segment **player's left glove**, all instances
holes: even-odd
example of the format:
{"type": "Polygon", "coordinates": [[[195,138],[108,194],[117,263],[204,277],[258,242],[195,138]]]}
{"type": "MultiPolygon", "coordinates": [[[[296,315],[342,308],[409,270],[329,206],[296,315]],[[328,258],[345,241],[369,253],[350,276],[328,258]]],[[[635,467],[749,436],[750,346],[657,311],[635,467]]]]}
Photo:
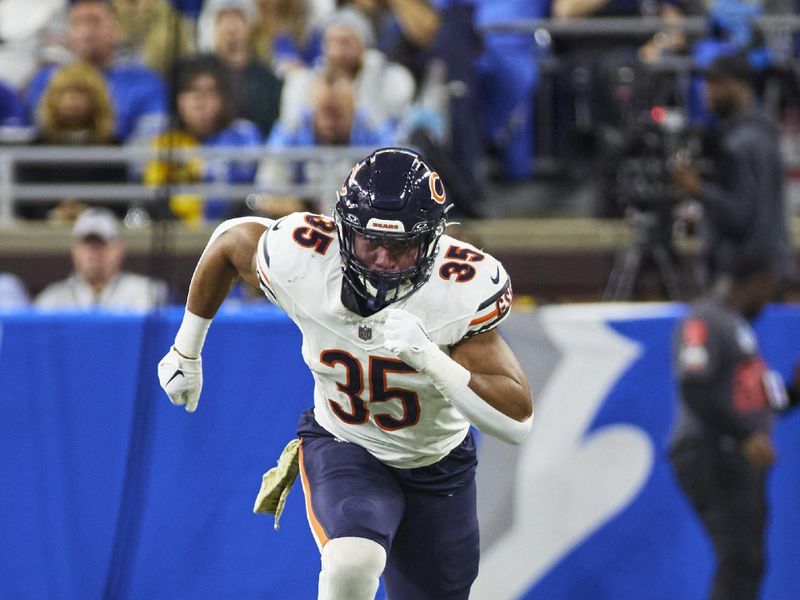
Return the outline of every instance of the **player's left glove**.
{"type": "Polygon", "coordinates": [[[202,360],[200,356],[196,358],[190,358],[180,355],[173,345],[169,351],[158,364],[158,373],[159,383],[173,404],[185,406],[185,410],[190,413],[196,410],[202,386],[202,360]]]}
{"type": "Polygon", "coordinates": [[[390,309],[387,314],[387,319],[384,325],[384,347],[396,355],[407,364],[423,373],[428,362],[428,353],[432,350],[439,351],[438,347],[428,336],[421,321],[417,317],[402,309],[390,309]]]}

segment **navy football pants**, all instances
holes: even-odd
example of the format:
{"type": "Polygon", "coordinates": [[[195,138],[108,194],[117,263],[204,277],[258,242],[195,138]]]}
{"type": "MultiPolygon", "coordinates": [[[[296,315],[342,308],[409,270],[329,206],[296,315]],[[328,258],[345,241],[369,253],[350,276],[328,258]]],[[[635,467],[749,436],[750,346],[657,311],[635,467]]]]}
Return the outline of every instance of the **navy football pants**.
{"type": "Polygon", "coordinates": [[[477,575],[479,558],[479,536],[476,505],[475,468],[477,464],[473,439],[471,434],[445,458],[431,466],[413,469],[398,469],[387,466],[357,444],[338,441],[313,420],[313,414],[310,410],[301,420],[299,431],[301,441],[301,470],[309,520],[318,543],[324,545],[327,540],[340,537],[363,537],[379,543],[387,552],[387,565],[382,577],[389,600],[467,600],[472,583],[477,575]]]}

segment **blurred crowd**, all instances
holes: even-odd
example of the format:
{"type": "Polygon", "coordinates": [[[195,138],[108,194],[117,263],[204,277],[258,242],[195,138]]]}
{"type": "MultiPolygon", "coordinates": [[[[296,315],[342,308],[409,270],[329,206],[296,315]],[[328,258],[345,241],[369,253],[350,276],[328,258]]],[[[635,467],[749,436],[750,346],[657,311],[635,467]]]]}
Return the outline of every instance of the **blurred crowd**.
{"type": "MultiPolygon", "coordinates": [[[[480,218],[485,211],[487,181],[525,181],[537,176],[537,159],[557,157],[564,162],[606,155],[611,130],[625,130],[633,114],[656,103],[679,105],[694,123],[710,119],[699,100],[701,79],[685,66],[702,67],[724,52],[747,50],[755,69],[780,74],[779,93],[769,96],[773,113],[797,121],[797,29],[755,27],[757,16],[795,14],[798,0],[759,3],[731,0],[420,0],[45,0],[32,7],[24,0],[0,0],[0,143],[69,147],[111,146],[152,148],[150,160],[15,162],[17,183],[141,183],[167,189],[166,207],[157,214],[196,224],[253,212],[274,217],[298,209],[327,210],[332,194],[297,193],[312,184],[343,179],[353,161],[348,155],[333,163],[291,158],[290,148],[403,145],[418,148],[443,176],[459,215],[480,218]],[[525,27],[533,19],[552,19],[556,25],[578,20],[612,17],[659,17],[678,26],[653,32],[645,27],[587,30],[525,27]],[[170,186],[192,183],[253,185],[256,192],[235,200],[168,191],[170,186]],[[251,151],[238,160],[191,155],[191,148],[247,148],[251,151]],[[704,17],[702,32],[681,27],[681,19],[704,17]]],[[[16,217],[74,219],[86,203],[77,196],[16,204],[16,217]]],[[[133,207],[140,215],[153,216],[153,206],[110,199],[105,204],[123,218],[133,207]]]]}
{"type": "MultiPolygon", "coordinates": [[[[475,64],[477,41],[474,31],[474,5],[456,2],[435,6],[423,0],[399,2],[292,0],[208,0],[204,2],[171,2],[167,0],[82,0],[42,2],[35,11],[15,0],[1,0],[3,30],[0,48],[0,119],[6,144],[150,147],[156,151],[151,160],[49,162],[17,160],[14,176],[17,183],[108,183],[141,182],[155,187],[190,183],[257,184],[260,194],[251,194],[247,203],[183,193],[170,194],[167,215],[193,224],[217,220],[252,210],[274,216],[301,208],[321,209],[317,196],[291,194],[296,187],[320,180],[323,170],[341,170],[332,180],[341,181],[353,160],[349,157],[323,169],[307,160],[290,162],[280,154],[281,149],[329,146],[427,145],[442,169],[469,174],[478,171],[479,151],[473,80],[455,101],[449,87],[475,64]],[[264,148],[275,150],[236,161],[187,155],[190,148],[264,148]],[[451,140],[447,135],[458,118],[471,140],[451,140]],[[469,114],[451,108],[468,102],[469,114]],[[461,53],[464,42],[476,47],[461,53]]],[[[74,219],[82,207],[79,197],[20,205],[15,211],[18,217],[74,219]]],[[[107,206],[123,217],[131,206],[109,199],[107,206]]]]}

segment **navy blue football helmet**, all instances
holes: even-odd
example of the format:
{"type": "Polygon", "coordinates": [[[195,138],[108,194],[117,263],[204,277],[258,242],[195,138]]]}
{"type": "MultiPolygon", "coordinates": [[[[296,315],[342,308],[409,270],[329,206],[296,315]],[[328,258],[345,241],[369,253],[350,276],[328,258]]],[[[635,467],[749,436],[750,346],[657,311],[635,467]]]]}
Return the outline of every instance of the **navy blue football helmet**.
{"type": "Polygon", "coordinates": [[[426,282],[430,276],[439,240],[446,225],[446,193],[440,176],[427,165],[418,153],[402,148],[384,148],[376,151],[355,165],[339,191],[335,212],[344,277],[356,293],[364,299],[371,311],[378,311],[389,304],[406,298],[426,282]],[[357,235],[389,247],[399,247],[407,250],[416,249],[416,259],[414,265],[399,272],[375,270],[361,263],[355,253],[355,239],[357,235]]]}

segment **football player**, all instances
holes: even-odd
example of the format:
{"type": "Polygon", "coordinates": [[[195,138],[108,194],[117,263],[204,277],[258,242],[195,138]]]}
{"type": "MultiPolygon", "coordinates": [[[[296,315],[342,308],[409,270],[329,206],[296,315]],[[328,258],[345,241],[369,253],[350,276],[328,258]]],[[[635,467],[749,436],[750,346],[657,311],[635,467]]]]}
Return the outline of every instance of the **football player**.
{"type": "Polygon", "coordinates": [[[223,223],[212,237],[194,272],[184,318],[172,347],[159,365],[159,379],[171,401],[194,412],[202,386],[201,351],[211,320],[237,277],[257,286],[296,323],[303,335],[302,353],[315,381],[314,407],[302,415],[299,425],[298,461],[310,527],[321,553],[319,599],[373,599],[382,574],[389,598],[466,599],[478,571],[479,547],[475,483],[476,451],[470,425],[510,443],[520,444],[531,430],[533,407],[529,385],[521,366],[495,328],[510,311],[512,290],[508,274],[496,259],[473,246],[445,235],[447,201],[443,181],[416,153],[399,147],[378,150],[354,166],[339,192],[333,217],[298,212],[274,221],[246,218],[223,223]]]}

